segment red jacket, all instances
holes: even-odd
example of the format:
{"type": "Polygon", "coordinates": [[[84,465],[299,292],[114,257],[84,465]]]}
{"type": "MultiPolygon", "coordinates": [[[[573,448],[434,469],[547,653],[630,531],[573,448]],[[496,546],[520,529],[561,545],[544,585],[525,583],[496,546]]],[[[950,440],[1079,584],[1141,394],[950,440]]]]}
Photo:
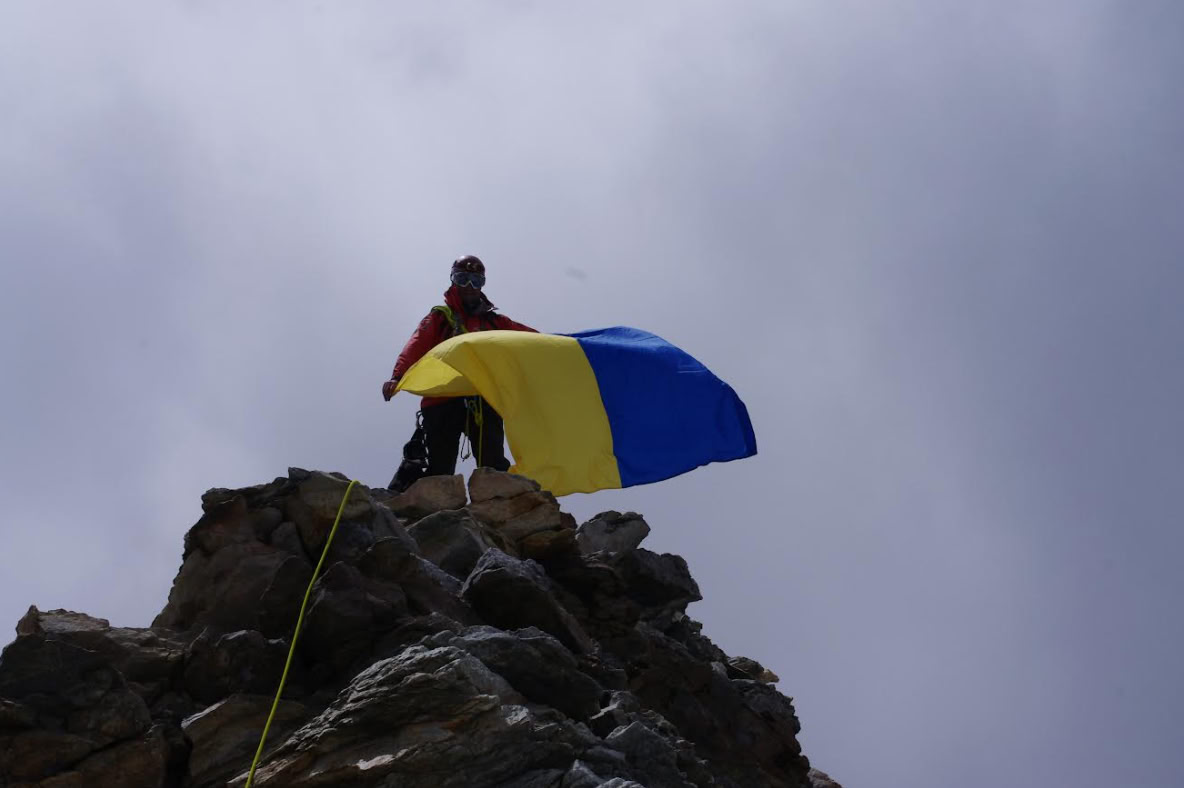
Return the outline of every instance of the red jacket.
{"type": "MultiPolygon", "coordinates": [[[[399,355],[392,372],[392,379],[399,379],[416,362],[435,346],[453,336],[453,329],[447,318],[438,311],[434,310],[422,319],[399,355]]],[[[460,294],[454,285],[444,293],[445,303],[452,311],[457,321],[469,332],[488,330],[514,330],[536,332],[536,330],[495,312],[495,307],[482,292],[481,297],[482,302],[471,314],[465,310],[460,294]]],[[[424,397],[420,407],[428,407],[447,401],[447,397],[424,397]]]]}

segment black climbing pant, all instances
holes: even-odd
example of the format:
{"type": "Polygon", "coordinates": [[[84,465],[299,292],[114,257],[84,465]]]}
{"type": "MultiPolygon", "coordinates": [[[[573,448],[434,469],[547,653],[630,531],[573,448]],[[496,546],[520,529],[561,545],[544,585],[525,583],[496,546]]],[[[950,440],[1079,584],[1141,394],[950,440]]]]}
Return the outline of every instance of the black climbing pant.
{"type": "Polygon", "coordinates": [[[502,418],[484,399],[475,397],[453,399],[423,409],[422,413],[428,453],[427,475],[454,475],[462,433],[468,437],[477,465],[503,471],[509,470],[510,464],[504,453],[504,430],[502,418]]]}

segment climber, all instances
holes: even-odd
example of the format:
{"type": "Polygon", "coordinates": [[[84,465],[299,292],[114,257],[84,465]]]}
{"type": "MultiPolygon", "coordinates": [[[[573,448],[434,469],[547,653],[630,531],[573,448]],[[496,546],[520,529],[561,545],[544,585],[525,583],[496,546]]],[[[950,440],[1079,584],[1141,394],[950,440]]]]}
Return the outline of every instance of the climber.
{"type": "MultiPolygon", "coordinates": [[[[423,475],[450,475],[454,473],[462,433],[467,437],[478,465],[505,471],[510,466],[503,449],[504,429],[501,416],[482,397],[423,397],[415,434],[405,446],[403,460],[389,486],[391,490],[401,491],[423,475]]],[[[480,258],[468,254],[453,262],[450,276],[451,284],[444,295],[445,304],[434,307],[420,322],[398,357],[389,380],[382,385],[383,398],[388,402],[394,395],[400,379],[412,365],[438,344],[460,334],[493,329],[538,332],[497,312],[482,290],[485,283],[485,268],[480,258]]]]}

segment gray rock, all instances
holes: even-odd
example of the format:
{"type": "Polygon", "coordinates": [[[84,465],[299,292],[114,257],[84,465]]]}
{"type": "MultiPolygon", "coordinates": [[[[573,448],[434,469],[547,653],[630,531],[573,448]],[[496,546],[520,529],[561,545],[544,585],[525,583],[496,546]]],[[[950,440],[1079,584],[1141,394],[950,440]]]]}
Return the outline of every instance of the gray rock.
{"type": "MultiPolygon", "coordinates": [[[[587,730],[546,709],[528,707],[507,682],[474,657],[455,647],[429,648],[413,646],[398,657],[376,663],[359,674],[326,711],[293,734],[255,776],[259,788],[282,786],[304,788],[316,785],[398,785],[402,788],[465,788],[495,785],[559,761],[571,762],[584,751],[596,746],[598,740],[587,730]]],[[[246,775],[240,775],[231,785],[241,786],[246,775]]]]}
{"type": "Polygon", "coordinates": [[[462,597],[487,621],[504,629],[514,629],[534,626],[554,636],[568,648],[577,653],[592,653],[597,648],[577,621],[556,598],[551,581],[535,561],[516,559],[496,549],[489,549],[482,557],[466,580],[462,592],[462,597]]]}
{"type": "Polygon", "coordinates": [[[201,550],[207,557],[232,544],[256,541],[255,527],[251,519],[245,496],[236,491],[209,491],[203,499],[204,514],[186,534],[184,553],[186,557],[195,550],[201,550]],[[226,497],[211,498],[216,493],[226,492],[226,497]]]}
{"type": "Polygon", "coordinates": [[[61,728],[86,740],[94,750],[147,732],[151,722],[149,710],[144,700],[129,687],[123,676],[113,665],[113,658],[70,642],[67,637],[45,632],[21,635],[5,648],[0,659],[0,696],[35,714],[39,720],[55,720],[61,728]]]}
{"type": "MultiPolygon", "coordinates": [[[[683,560],[637,548],[645,527],[636,515],[605,513],[584,525],[581,551],[574,520],[530,480],[482,469],[469,480],[474,502],[467,507],[461,477],[432,480],[396,505],[396,497],[356,486],[313,594],[285,693],[301,705],[282,705],[258,785],[307,788],[351,785],[363,788],[621,788],[625,786],[833,788],[801,755],[793,700],[775,691],[773,675],[753,659],[727,656],[684,611],[700,594],[683,560]],[[418,519],[409,531],[388,504],[418,519]]],[[[279,675],[304,594],[348,481],[341,475],[291,469],[288,477],[252,487],[210,490],[203,497],[201,518],[187,533],[183,562],[167,603],[151,629],[120,628],[78,612],[29,610],[0,659],[0,785],[45,788],[242,784],[279,675]]]]}
{"type": "Polygon", "coordinates": [[[463,476],[430,476],[419,479],[401,494],[384,503],[395,514],[412,522],[435,512],[464,508],[467,501],[463,476]]]}
{"type": "Polygon", "coordinates": [[[544,769],[542,770],[533,770],[521,775],[516,776],[498,784],[495,788],[559,788],[565,773],[560,769],[544,769]]]}
{"type": "Polygon", "coordinates": [[[461,623],[476,623],[477,617],[459,595],[462,586],[461,581],[420,556],[413,542],[414,553],[408,552],[406,545],[399,538],[380,539],[360,561],[359,568],[366,576],[388,583],[397,583],[405,594],[410,614],[422,616],[436,611],[461,623]]]}
{"type": "Polygon", "coordinates": [[[386,506],[377,506],[372,525],[373,534],[376,541],[385,538],[394,538],[400,540],[413,552],[417,550],[414,539],[408,534],[404,523],[386,506]]]}
{"type": "Polygon", "coordinates": [[[117,786],[129,788],[162,788],[166,777],[169,751],[162,729],[157,725],[144,735],[133,740],[120,743],[90,756],[72,768],[81,776],[81,786],[117,786]]]}
{"type": "Polygon", "coordinates": [[[339,561],[355,565],[376,541],[369,521],[365,523],[358,521],[341,521],[333,537],[326,559],[326,565],[339,561]]]}
{"type": "Polygon", "coordinates": [[[287,657],[288,642],[278,639],[268,639],[258,631],[250,630],[218,635],[205,629],[190,645],[187,651],[182,681],[184,690],[193,698],[202,703],[213,703],[236,693],[267,693],[277,687],[287,657]]]}
{"type": "Polygon", "coordinates": [[[30,708],[0,697],[0,731],[9,731],[33,728],[36,724],[36,715],[30,708]]]}
{"type": "Polygon", "coordinates": [[[0,732],[0,785],[7,785],[13,782],[38,781],[60,772],[74,764],[96,749],[95,744],[86,737],[64,732],[45,730],[31,730],[9,735],[0,732]]]}
{"type": "Polygon", "coordinates": [[[281,509],[269,505],[261,508],[250,510],[249,517],[257,540],[263,542],[269,542],[274,531],[283,521],[283,513],[281,509]]]}
{"type": "Polygon", "coordinates": [[[259,621],[260,602],[286,561],[298,560],[290,554],[257,542],[229,544],[210,556],[198,549],[187,556],[173,584],[167,605],[154,620],[152,627],[180,631],[196,630],[208,626],[224,631],[259,629],[266,631],[266,622],[259,621]]]}
{"type": "Polygon", "coordinates": [[[641,722],[634,722],[612,732],[605,740],[606,744],[625,753],[631,764],[644,767],[649,778],[652,788],[695,788],[686,779],[678,767],[678,752],[671,742],[641,722]]]}
{"type": "Polygon", "coordinates": [[[498,498],[514,498],[525,493],[536,492],[542,490],[537,482],[525,476],[497,471],[490,468],[477,467],[469,477],[469,497],[474,504],[498,498]]]}
{"type": "Polygon", "coordinates": [[[642,618],[655,618],[672,613],[683,613],[689,603],[702,599],[699,587],[691,576],[683,557],[670,554],[656,554],[641,547],[615,557],[614,566],[620,574],[627,589],[627,595],[642,608],[642,618]]]}
{"type": "Polygon", "coordinates": [[[456,635],[444,633],[429,640],[432,645],[452,645],[471,654],[508,681],[512,687],[534,702],[554,707],[573,719],[585,721],[600,711],[599,700],[604,690],[597,682],[580,671],[577,660],[558,640],[535,628],[506,632],[486,625],[467,629],[456,635]]]}
{"type": "Polygon", "coordinates": [[[271,534],[269,540],[270,544],[280,550],[302,558],[308,558],[295,523],[286,520],[278,526],[271,534]]]}
{"type": "Polygon", "coordinates": [[[329,665],[335,671],[340,671],[367,652],[376,639],[396,626],[408,613],[406,599],[399,585],[368,583],[357,568],[343,563],[335,563],[315,583],[297,649],[313,662],[329,665]]]}
{"type": "MultiPolygon", "coordinates": [[[[274,699],[265,695],[233,695],[185,719],[180,725],[184,733],[193,746],[188,761],[188,775],[194,788],[220,786],[252,762],[274,699]]],[[[281,700],[268,733],[268,753],[284,741],[291,732],[308,719],[307,707],[293,701],[281,700]]]]}
{"type": "MultiPolygon", "coordinates": [[[[374,519],[376,507],[365,485],[354,485],[342,510],[341,506],[349,483],[337,477],[319,472],[315,472],[297,486],[296,493],[285,498],[283,503],[285,516],[296,524],[305,548],[311,558],[320,556],[340,509],[341,515],[339,530],[347,523],[356,521],[355,531],[361,529],[370,531],[369,523],[374,519]]],[[[334,535],[334,547],[340,537],[334,535]]],[[[373,542],[373,533],[368,533],[369,540],[373,542]]],[[[346,540],[353,538],[347,535],[346,540]]]]}
{"type": "Polygon", "coordinates": [[[640,515],[630,512],[624,514],[614,511],[607,511],[599,514],[579,527],[577,538],[580,551],[586,555],[602,551],[617,553],[636,549],[650,532],[649,526],[640,515]]]}
{"type": "Polygon", "coordinates": [[[241,617],[244,622],[253,622],[253,626],[246,627],[257,629],[270,638],[290,638],[295,626],[304,596],[312,579],[313,567],[303,555],[288,555],[276,569],[258,601],[253,616],[246,610],[241,617]]]}
{"type": "Polygon", "coordinates": [[[615,691],[611,693],[610,702],[588,721],[589,727],[602,738],[609,736],[615,729],[627,726],[638,718],[641,707],[636,697],[626,691],[615,691]]]}
{"type": "Polygon", "coordinates": [[[466,578],[483,554],[497,543],[486,530],[463,509],[437,512],[415,522],[408,530],[424,557],[458,579],[466,578]]]}
{"type": "Polygon", "coordinates": [[[18,633],[25,636],[42,637],[76,646],[101,655],[107,663],[122,675],[130,688],[150,703],[164,691],[183,658],[185,644],[183,640],[166,630],[112,627],[107,620],[65,610],[40,611],[33,605],[18,624],[18,633]]]}
{"type": "Polygon", "coordinates": [[[563,776],[559,784],[560,788],[647,788],[639,783],[619,777],[615,777],[608,780],[604,779],[595,772],[584,762],[577,760],[563,776]]]}
{"type": "Polygon", "coordinates": [[[299,483],[295,498],[308,508],[312,515],[319,519],[328,521],[331,525],[340,510],[342,521],[361,519],[365,518],[373,512],[374,504],[365,485],[354,485],[343,510],[341,510],[342,502],[349,485],[349,481],[321,472],[312,472],[308,478],[299,483]]]}
{"type": "Polygon", "coordinates": [[[729,678],[753,680],[765,683],[776,683],[780,680],[777,675],[763,666],[757,661],[747,657],[740,656],[731,658],[727,661],[727,674],[729,678]]]}

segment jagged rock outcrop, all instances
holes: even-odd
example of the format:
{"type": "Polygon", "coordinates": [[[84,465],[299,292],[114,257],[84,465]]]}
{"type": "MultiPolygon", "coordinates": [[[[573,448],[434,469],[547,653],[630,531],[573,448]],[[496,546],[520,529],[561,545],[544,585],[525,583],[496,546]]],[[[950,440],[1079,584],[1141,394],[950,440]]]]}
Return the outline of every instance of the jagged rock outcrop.
{"type": "MultiPolygon", "coordinates": [[[[402,787],[527,788],[721,788],[838,786],[801,755],[793,701],[775,690],[776,676],[751,658],[730,657],[705,637],[685,608],[702,597],[683,559],[639,547],[650,528],[638,514],[606,512],[579,527],[554,498],[526,478],[479,468],[467,482],[459,476],[422,479],[401,495],[355,485],[316,584],[255,783],[262,788],[402,787]]],[[[295,618],[349,481],[339,475],[293,469],[267,485],[207,491],[202,500],[203,515],[185,536],[182,564],[164,608],[148,628],[121,628],[81,613],[30,609],[0,657],[0,788],[196,788],[243,785],[288,654],[295,618]]]]}

